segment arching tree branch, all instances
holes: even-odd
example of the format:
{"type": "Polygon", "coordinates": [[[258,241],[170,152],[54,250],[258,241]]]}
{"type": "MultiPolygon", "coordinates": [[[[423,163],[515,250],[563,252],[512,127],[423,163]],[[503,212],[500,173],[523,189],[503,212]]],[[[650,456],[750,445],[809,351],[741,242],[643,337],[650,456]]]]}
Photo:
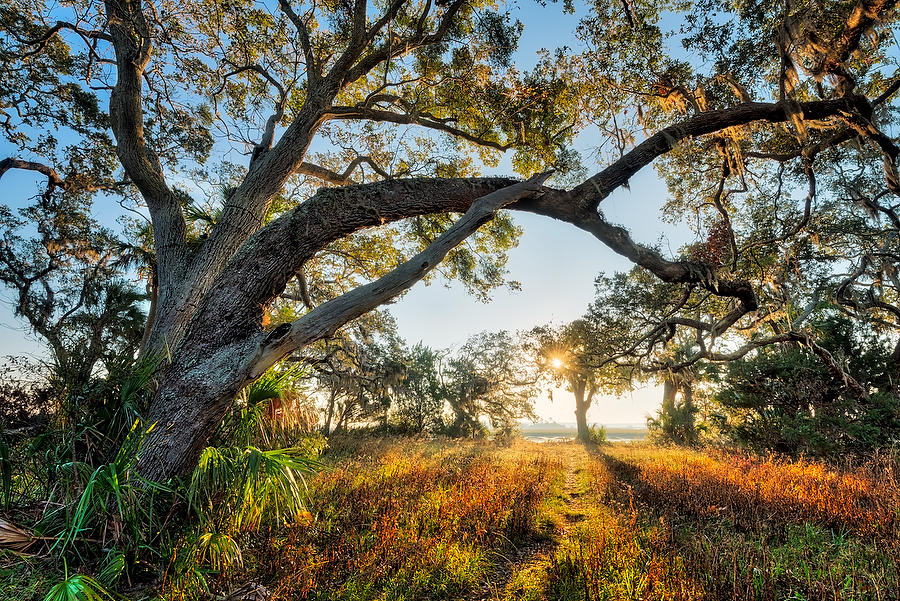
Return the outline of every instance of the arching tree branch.
{"type": "Polygon", "coordinates": [[[543,183],[552,173],[546,172],[524,181],[499,190],[476,200],[465,214],[424,250],[374,282],[359,287],[315,308],[283,330],[278,336],[269,335],[262,343],[250,375],[251,379],[257,377],[286,354],[331,334],[339,327],[402,293],[435,268],[450,251],[493,217],[496,211],[525,196],[530,196],[541,192],[543,183]]]}
{"type": "MultiPolygon", "coordinates": [[[[618,187],[628,182],[630,178],[657,158],[670,150],[682,140],[715,132],[730,127],[744,125],[757,121],[776,123],[784,122],[790,119],[790,114],[783,103],[747,102],[731,108],[705,112],[680,123],[669,126],[651,136],[606,168],[572,190],[570,196],[579,212],[584,213],[596,210],[601,202],[618,187]]],[[[870,104],[864,96],[847,96],[838,99],[799,103],[805,119],[814,120],[831,118],[844,114],[858,113],[868,118],[873,111],[870,104]]]]}

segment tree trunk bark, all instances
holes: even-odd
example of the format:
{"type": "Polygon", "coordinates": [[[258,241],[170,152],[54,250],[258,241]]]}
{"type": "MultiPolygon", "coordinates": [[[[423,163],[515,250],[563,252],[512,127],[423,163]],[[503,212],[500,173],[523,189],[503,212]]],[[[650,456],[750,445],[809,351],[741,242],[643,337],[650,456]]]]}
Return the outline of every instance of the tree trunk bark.
{"type": "Polygon", "coordinates": [[[684,381],[682,384],[682,409],[685,415],[684,430],[684,442],[692,445],[696,443],[697,439],[697,435],[695,421],[695,407],[693,401],[693,388],[690,381],[684,381]]]}
{"type": "Polygon", "coordinates": [[[583,442],[589,442],[590,438],[590,432],[587,421],[586,414],[589,406],[589,402],[586,398],[586,383],[583,381],[576,381],[572,386],[576,404],[575,411],[577,430],[577,439],[583,442]]]}
{"type": "Polygon", "coordinates": [[[164,481],[172,476],[189,472],[195,465],[198,458],[241,389],[250,382],[248,370],[256,346],[254,338],[225,344],[220,349],[182,349],[170,364],[166,366],[158,376],[159,385],[148,413],[146,422],[150,428],[142,444],[144,450],[139,457],[138,470],[143,477],[156,481],[164,481]]]}
{"type": "Polygon", "coordinates": [[[675,406],[675,400],[677,392],[677,386],[675,380],[671,376],[667,376],[663,384],[663,397],[661,406],[664,412],[673,410],[675,406]]]}

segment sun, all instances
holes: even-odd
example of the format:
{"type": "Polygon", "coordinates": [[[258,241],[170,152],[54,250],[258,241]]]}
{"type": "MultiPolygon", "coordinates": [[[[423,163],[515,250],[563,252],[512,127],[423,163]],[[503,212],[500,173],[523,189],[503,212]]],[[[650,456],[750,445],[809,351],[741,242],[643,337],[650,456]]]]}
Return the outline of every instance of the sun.
{"type": "Polygon", "coordinates": [[[561,358],[557,357],[555,357],[551,359],[550,363],[551,367],[555,369],[559,369],[563,367],[564,366],[564,362],[561,358]]]}

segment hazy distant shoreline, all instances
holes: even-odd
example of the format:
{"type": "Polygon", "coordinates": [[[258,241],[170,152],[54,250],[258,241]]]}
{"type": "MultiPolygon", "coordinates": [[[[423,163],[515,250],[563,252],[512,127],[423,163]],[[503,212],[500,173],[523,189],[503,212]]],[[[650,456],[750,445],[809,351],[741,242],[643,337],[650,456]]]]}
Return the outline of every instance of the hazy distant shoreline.
{"type": "MultiPolygon", "coordinates": [[[[563,441],[576,438],[577,430],[574,423],[538,423],[534,424],[525,424],[520,427],[521,435],[525,439],[537,442],[563,441]]],[[[606,431],[608,441],[627,441],[642,440],[647,437],[647,429],[645,424],[633,423],[635,424],[612,424],[604,426],[606,431]]]]}

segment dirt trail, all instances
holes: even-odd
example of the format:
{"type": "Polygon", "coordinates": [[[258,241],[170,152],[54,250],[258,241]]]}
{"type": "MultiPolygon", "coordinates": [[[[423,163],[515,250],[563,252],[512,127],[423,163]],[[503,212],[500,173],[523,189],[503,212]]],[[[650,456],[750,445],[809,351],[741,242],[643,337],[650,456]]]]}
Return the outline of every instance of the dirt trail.
{"type": "Polygon", "coordinates": [[[588,517],[590,511],[586,468],[590,457],[579,444],[556,448],[548,446],[547,450],[558,457],[563,465],[565,471],[561,486],[550,492],[550,496],[558,500],[549,507],[549,517],[554,526],[546,539],[532,540],[516,548],[513,553],[498,558],[496,567],[480,588],[469,597],[468,601],[491,601],[504,598],[504,592],[514,575],[521,572],[540,568],[548,563],[559,544],[566,539],[577,525],[588,517]]]}
{"type": "Polygon", "coordinates": [[[566,475],[564,493],[565,506],[562,515],[564,521],[561,525],[560,539],[567,536],[572,527],[586,518],[587,514],[587,509],[584,497],[588,491],[586,482],[585,465],[587,458],[587,453],[579,453],[574,449],[565,456],[566,466],[566,475]]]}

